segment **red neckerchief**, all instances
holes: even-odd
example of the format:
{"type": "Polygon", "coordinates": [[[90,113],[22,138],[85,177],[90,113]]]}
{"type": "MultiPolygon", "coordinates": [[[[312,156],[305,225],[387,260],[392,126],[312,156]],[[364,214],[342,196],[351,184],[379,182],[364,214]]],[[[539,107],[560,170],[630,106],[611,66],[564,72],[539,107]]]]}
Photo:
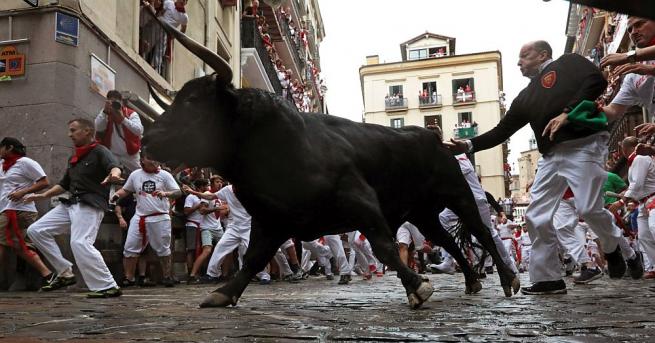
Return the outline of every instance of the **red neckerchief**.
{"type": "Polygon", "coordinates": [[[88,154],[92,149],[96,147],[98,143],[94,141],[93,143],[89,144],[79,147],[75,147],[75,154],[71,157],[70,162],[73,166],[82,158],[88,154]]]}
{"type": "Polygon", "coordinates": [[[184,5],[181,5],[175,4],[175,8],[178,12],[183,13],[187,12],[185,10],[185,9],[184,5]]]}
{"type": "Polygon", "coordinates": [[[627,160],[628,166],[629,167],[630,167],[637,155],[635,150],[634,152],[631,153],[627,160]]]}
{"type": "Polygon", "coordinates": [[[3,172],[7,172],[16,162],[19,159],[24,156],[22,156],[13,152],[9,152],[7,158],[6,156],[3,160],[2,167],[3,172]]]}

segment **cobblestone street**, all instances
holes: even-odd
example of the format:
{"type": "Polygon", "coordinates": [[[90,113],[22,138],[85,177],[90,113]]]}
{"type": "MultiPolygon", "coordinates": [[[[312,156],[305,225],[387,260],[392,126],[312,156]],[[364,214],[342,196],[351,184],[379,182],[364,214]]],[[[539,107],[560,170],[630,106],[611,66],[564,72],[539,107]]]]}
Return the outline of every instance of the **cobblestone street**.
{"type": "MultiPolygon", "coordinates": [[[[424,341],[437,342],[481,341],[540,342],[580,342],[653,341],[655,324],[655,293],[648,291],[649,281],[625,279],[616,281],[604,277],[591,285],[577,286],[569,282],[569,295],[540,297],[517,295],[512,298],[504,298],[498,286],[497,275],[485,280],[482,293],[471,296],[464,295],[462,275],[429,275],[437,290],[421,310],[413,311],[408,308],[403,290],[398,279],[389,275],[364,282],[359,277],[347,287],[320,279],[310,279],[298,284],[278,282],[266,286],[251,284],[236,307],[221,309],[200,309],[196,306],[213,286],[179,286],[174,288],[128,289],[120,299],[87,300],[81,292],[27,293],[0,293],[0,342],[43,342],[50,341],[121,342],[142,341],[146,342],[277,341],[359,341],[392,342],[424,341]]],[[[522,284],[528,285],[527,275],[522,273],[522,284]]]]}

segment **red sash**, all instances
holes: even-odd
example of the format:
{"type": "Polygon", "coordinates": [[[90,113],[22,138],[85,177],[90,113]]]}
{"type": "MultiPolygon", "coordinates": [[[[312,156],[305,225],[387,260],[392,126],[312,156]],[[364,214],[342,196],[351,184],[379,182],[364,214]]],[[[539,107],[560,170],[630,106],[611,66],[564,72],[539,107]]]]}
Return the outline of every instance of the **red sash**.
{"type": "Polygon", "coordinates": [[[26,244],[18,225],[18,221],[17,212],[14,210],[5,210],[4,212],[7,218],[7,224],[5,228],[5,233],[7,242],[9,246],[14,246],[12,239],[12,232],[17,239],[21,248],[26,256],[31,256],[35,253],[29,249],[26,244]]]}
{"type": "Polygon", "coordinates": [[[142,249],[146,247],[147,241],[147,237],[146,224],[145,219],[148,217],[167,214],[168,213],[155,212],[157,213],[152,213],[147,215],[141,216],[140,217],[138,225],[139,231],[141,233],[142,237],[142,249]]]}

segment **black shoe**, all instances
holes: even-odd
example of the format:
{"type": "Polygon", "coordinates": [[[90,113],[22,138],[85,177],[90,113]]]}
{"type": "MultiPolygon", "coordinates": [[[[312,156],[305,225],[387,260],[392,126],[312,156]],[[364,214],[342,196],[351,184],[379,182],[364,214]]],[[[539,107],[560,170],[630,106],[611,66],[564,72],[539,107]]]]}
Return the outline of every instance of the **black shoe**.
{"type": "Polygon", "coordinates": [[[580,276],[574,278],[574,283],[579,284],[585,284],[589,283],[594,280],[598,279],[602,277],[602,272],[597,268],[589,268],[583,267],[581,270],[580,276]]]}
{"type": "Polygon", "coordinates": [[[175,283],[173,279],[170,277],[166,277],[162,279],[162,283],[165,287],[170,288],[170,287],[174,287],[175,283]]]}
{"type": "Polygon", "coordinates": [[[215,284],[219,282],[220,280],[220,278],[207,275],[202,275],[204,276],[200,277],[200,283],[203,284],[215,284]]]}
{"type": "Polygon", "coordinates": [[[136,279],[136,285],[139,287],[154,287],[157,285],[153,282],[148,278],[144,276],[138,276],[136,279]]]}
{"type": "Polygon", "coordinates": [[[111,288],[99,291],[92,291],[94,292],[87,293],[87,297],[90,298],[103,298],[118,297],[122,295],[122,291],[118,288],[117,287],[113,287],[111,288]]]}
{"type": "Polygon", "coordinates": [[[200,277],[194,276],[189,276],[189,277],[187,281],[187,285],[193,285],[200,284],[201,282],[200,277]]]}
{"type": "Polygon", "coordinates": [[[338,284],[343,285],[348,284],[351,280],[351,276],[349,275],[341,275],[340,277],[340,281],[339,279],[338,284]]]}
{"type": "Polygon", "coordinates": [[[41,287],[41,291],[48,292],[48,291],[52,291],[65,287],[72,285],[76,283],[76,280],[74,276],[70,277],[66,277],[58,276],[50,280],[45,286],[41,287]]]}
{"type": "Polygon", "coordinates": [[[485,267],[485,273],[488,274],[492,274],[494,273],[493,268],[493,266],[488,266],[490,267],[485,267]]]}
{"type": "Polygon", "coordinates": [[[608,271],[610,278],[615,278],[613,279],[621,278],[624,276],[627,268],[619,247],[618,245],[616,249],[613,253],[605,253],[605,257],[607,264],[608,271]]]}
{"type": "Polygon", "coordinates": [[[641,256],[639,253],[635,253],[635,257],[632,259],[626,261],[629,270],[630,276],[634,279],[641,279],[644,273],[644,270],[641,256]]]}
{"type": "Polygon", "coordinates": [[[334,276],[331,274],[327,275],[326,276],[326,280],[330,281],[334,280],[334,276]]]}
{"type": "Polygon", "coordinates": [[[120,285],[121,287],[125,288],[133,286],[137,285],[135,280],[130,280],[125,277],[121,280],[120,285]]]}
{"type": "Polygon", "coordinates": [[[532,286],[528,287],[523,287],[521,290],[522,293],[526,295],[539,295],[562,294],[566,294],[567,292],[566,285],[563,280],[558,280],[556,281],[551,281],[535,282],[532,286]]]}

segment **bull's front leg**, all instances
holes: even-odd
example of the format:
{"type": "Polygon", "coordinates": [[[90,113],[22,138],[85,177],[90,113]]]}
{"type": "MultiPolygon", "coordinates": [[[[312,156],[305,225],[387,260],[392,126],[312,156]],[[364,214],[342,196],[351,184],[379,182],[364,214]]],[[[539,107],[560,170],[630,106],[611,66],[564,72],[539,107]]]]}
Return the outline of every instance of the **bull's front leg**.
{"type": "Polygon", "coordinates": [[[340,212],[347,217],[348,221],[352,222],[354,227],[358,227],[368,238],[374,253],[382,262],[397,271],[397,275],[400,279],[407,293],[409,305],[413,310],[418,308],[433,294],[433,289],[427,278],[423,278],[405,265],[401,260],[394,241],[395,234],[392,232],[382,214],[375,191],[357,176],[344,178],[340,186],[338,201],[340,205],[340,212]]]}
{"type": "Polygon", "coordinates": [[[283,230],[266,229],[257,223],[253,217],[252,225],[248,247],[244,256],[244,262],[240,271],[236,274],[235,278],[223,286],[210,293],[200,304],[200,308],[211,307],[226,307],[230,305],[235,306],[238,300],[251,280],[258,272],[262,271],[271,260],[279,247],[288,237],[281,233],[283,230]]]}

